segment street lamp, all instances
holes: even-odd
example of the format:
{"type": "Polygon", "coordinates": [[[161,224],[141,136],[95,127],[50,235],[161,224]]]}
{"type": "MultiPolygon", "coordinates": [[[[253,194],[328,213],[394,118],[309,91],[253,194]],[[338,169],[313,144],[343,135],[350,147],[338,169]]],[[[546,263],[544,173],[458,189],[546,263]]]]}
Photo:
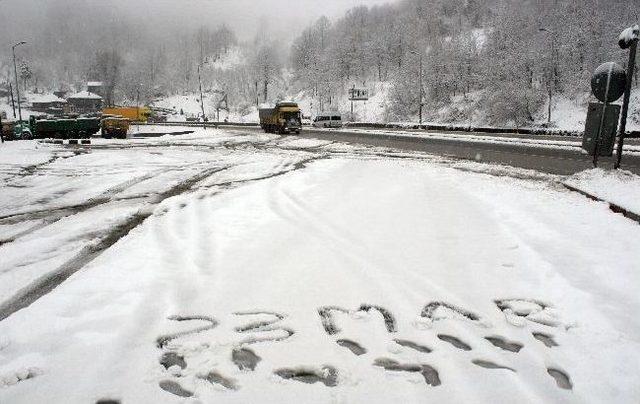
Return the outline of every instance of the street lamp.
{"type": "Polygon", "coordinates": [[[409,53],[419,56],[419,63],[420,67],[419,82],[420,95],[419,100],[419,124],[422,125],[423,121],[423,92],[424,94],[423,87],[423,54],[418,52],[414,50],[410,50],[409,53]]]}
{"type": "Polygon", "coordinates": [[[551,70],[553,72],[549,72],[548,95],[548,123],[551,123],[552,95],[553,91],[555,88],[555,83],[557,79],[556,67],[555,54],[556,53],[555,46],[555,42],[556,32],[552,31],[545,28],[540,28],[539,31],[544,32],[550,34],[551,54],[551,58],[553,66],[551,70]],[[553,87],[551,86],[553,81],[553,87]]]}
{"type": "Polygon", "coordinates": [[[199,83],[200,99],[202,115],[203,123],[203,127],[206,131],[206,124],[205,117],[206,117],[205,113],[203,95],[202,85],[201,78],[201,69],[203,65],[209,63],[207,62],[209,61],[205,60],[198,64],[198,79],[199,83]]]}
{"type": "Polygon", "coordinates": [[[20,98],[19,84],[18,79],[17,68],[15,50],[16,47],[26,44],[26,42],[25,41],[21,41],[12,46],[13,61],[14,67],[15,78],[16,86],[17,97],[18,109],[20,125],[22,125],[21,105],[20,98]]]}

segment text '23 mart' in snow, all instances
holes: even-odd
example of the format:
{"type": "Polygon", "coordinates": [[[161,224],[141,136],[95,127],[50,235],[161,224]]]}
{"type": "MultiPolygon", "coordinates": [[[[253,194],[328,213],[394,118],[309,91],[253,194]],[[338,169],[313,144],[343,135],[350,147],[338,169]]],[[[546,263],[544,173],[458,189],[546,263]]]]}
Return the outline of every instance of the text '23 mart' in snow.
{"type": "Polygon", "coordinates": [[[110,399],[126,403],[187,402],[554,402],[633,403],[640,397],[636,375],[639,362],[640,324],[635,314],[640,307],[637,293],[640,231],[637,224],[588,199],[559,187],[551,175],[514,180],[509,169],[448,161],[420,154],[269,135],[212,130],[182,136],[135,140],[136,146],[100,140],[84,153],[69,153],[67,149],[27,142],[10,144],[26,158],[2,157],[3,182],[11,191],[2,195],[0,222],[3,240],[0,274],[4,302],[77,256],[82,249],[137,214],[148,214],[146,220],[49,293],[0,322],[0,401],[14,403],[62,402],[81,403],[110,399]],[[88,199],[97,202],[48,224],[33,212],[80,205],[88,199]],[[22,167],[38,165],[34,173],[16,176],[22,167]],[[607,228],[611,237],[594,237],[594,229],[607,228]],[[190,187],[178,193],[169,191],[196,178],[190,187]],[[33,225],[19,229],[21,217],[33,225]]]}

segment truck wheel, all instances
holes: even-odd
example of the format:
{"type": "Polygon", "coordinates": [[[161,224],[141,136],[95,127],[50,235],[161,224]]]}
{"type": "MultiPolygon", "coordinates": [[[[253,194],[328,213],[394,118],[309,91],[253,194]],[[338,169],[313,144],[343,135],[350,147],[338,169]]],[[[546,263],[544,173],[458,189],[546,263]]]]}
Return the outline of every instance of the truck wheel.
{"type": "Polygon", "coordinates": [[[299,135],[301,132],[301,130],[296,130],[296,134],[299,135]]]}

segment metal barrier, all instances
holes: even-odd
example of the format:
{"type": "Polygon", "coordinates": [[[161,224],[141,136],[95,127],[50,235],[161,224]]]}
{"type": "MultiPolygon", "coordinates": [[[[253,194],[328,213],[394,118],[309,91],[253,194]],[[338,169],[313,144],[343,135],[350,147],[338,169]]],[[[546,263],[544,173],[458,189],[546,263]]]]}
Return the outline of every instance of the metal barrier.
{"type": "MultiPolygon", "coordinates": [[[[389,123],[359,122],[349,122],[344,124],[344,128],[381,129],[386,129],[423,130],[427,131],[432,130],[447,132],[471,132],[493,134],[505,134],[528,135],[551,136],[582,137],[583,131],[576,131],[547,128],[520,128],[492,127],[461,125],[427,124],[417,125],[419,124],[408,125],[389,123]]],[[[220,122],[208,122],[204,125],[209,128],[224,127],[251,127],[260,128],[260,123],[220,122]]],[[[140,125],[163,126],[175,126],[198,127],[204,126],[201,122],[174,122],[152,123],[140,123],[140,125]]],[[[640,131],[627,132],[627,138],[640,138],[640,131]]]]}

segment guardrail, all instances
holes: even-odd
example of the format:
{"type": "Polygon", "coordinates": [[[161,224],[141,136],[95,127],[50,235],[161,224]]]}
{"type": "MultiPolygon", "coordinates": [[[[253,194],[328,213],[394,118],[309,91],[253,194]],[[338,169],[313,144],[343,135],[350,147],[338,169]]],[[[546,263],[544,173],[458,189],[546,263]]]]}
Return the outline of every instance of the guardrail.
{"type": "MultiPolygon", "coordinates": [[[[582,137],[584,131],[578,131],[564,130],[549,128],[516,128],[460,125],[432,124],[407,124],[385,123],[361,122],[348,122],[343,125],[347,128],[378,129],[415,130],[454,132],[471,132],[493,134],[506,134],[552,136],[582,137]]],[[[260,127],[260,123],[234,122],[207,122],[203,125],[210,128],[229,126],[244,127],[260,127]]],[[[183,122],[170,121],[172,122],[152,123],[139,123],[143,125],[176,126],[203,127],[202,122],[183,122]]],[[[631,131],[627,133],[627,138],[640,138],[640,131],[631,131]]]]}
{"type": "Polygon", "coordinates": [[[178,126],[197,127],[201,127],[205,126],[209,128],[215,128],[221,126],[230,126],[253,127],[260,127],[260,123],[250,123],[228,122],[207,122],[203,124],[202,122],[168,121],[166,122],[132,122],[131,125],[137,125],[160,126],[178,126]]]}
{"type": "Polygon", "coordinates": [[[453,132],[471,132],[495,134],[514,134],[537,135],[570,136],[568,137],[581,137],[583,132],[579,131],[562,130],[549,128],[517,128],[495,127],[482,126],[443,124],[400,124],[390,123],[386,124],[382,123],[354,122],[352,123],[345,123],[344,127],[363,128],[387,129],[424,130],[450,131],[453,132]]]}

